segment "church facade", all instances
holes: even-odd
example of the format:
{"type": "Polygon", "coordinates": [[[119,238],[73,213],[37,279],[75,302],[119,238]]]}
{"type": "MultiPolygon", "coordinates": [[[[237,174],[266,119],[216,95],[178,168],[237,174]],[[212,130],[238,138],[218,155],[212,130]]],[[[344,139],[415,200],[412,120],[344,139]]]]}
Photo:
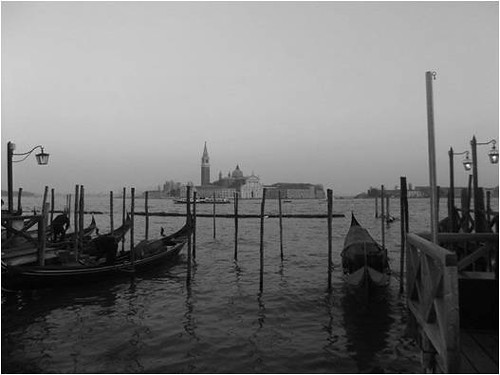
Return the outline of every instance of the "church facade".
{"type": "Polygon", "coordinates": [[[229,172],[227,176],[223,176],[221,171],[219,173],[218,180],[210,182],[210,168],[209,157],[206,144],[205,142],[204,148],[201,160],[201,183],[199,186],[195,186],[193,190],[197,192],[198,197],[233,198],[236,192],[241,199],[257,199],[262,198],[263,186],[260,181],[260,178],[253,173],[249,176],[244,176],[238,164],[233,172],[229,172]]]}

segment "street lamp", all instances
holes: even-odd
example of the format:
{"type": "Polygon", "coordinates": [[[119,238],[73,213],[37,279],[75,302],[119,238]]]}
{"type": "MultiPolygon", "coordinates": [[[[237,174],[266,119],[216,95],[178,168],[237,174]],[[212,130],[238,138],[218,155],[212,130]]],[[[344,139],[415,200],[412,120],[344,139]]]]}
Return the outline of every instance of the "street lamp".
{"type": "Polygon", "coordinates": [[[473,178],[474,200],[474,207],[475,229],[476,233],[482,232],[484,228],[482,217],[480,214],[479,209],[478,199],[479,195],[478,180],[477,155],[477,145],[484,145],[493,144],[491,149],[488,154],[490,161],[493,165],[498,163],[498,151],[496,148],[496,141],[493,139],[487,142],[477,142],[476,138],[474,135],[471,141],[472,157],[473,178]]]}
{"type": "Polygon", "coordinates": [[[43,146],[38,145],[33,148],[29,151],[24,153],[14,153],[15,148],[15,144],[9,141],[7,145],[7,157],[8,191],[8,209],[9,213],[13,214],[13,169],[12,167],[14,162],[22,162],[32,154],[36,149],[40,148],[41,152],[35,155],[38,165],[44,165],[48,164],[49,154],[44,152],[43,146]],[[18,160],[13,160],[13,156],[25,156],[18,160]]]}
{"type": "Polygon", "coordinates": [[[469,151],[466,151],[458,153],[454,153],[451,146],[448,152],[449,156],[449,163],[450,175],[449,200],[448,215],[450,226],[449,231],[453,232],[455,227],[454,202],[455,198],[454,179],[454,155],[461,155],[465,154],[466,155],[462,163],[466,172],[472,168],[472,163],[469,157],[469,151]]]}

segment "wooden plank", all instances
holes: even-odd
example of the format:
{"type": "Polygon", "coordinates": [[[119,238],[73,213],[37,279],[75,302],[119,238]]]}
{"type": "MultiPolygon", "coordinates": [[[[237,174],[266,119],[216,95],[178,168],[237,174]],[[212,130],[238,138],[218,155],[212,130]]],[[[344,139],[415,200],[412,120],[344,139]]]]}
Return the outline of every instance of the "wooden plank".
{"type": "Polygon", "coordinates": [[[469,331],[465,330],[460,330],[461,348],[461,354],[463,359],[465,358],[473,367],[476,373],[493,373],[498,374],[499,370],[498,365],[478,344],[476,340],[472,337],[469,331]]]}
{"type": "Polygon", "coordinates": [[[468,330],[468,332],[474,339],[478,344],[494,362],[498,367],[499,353],[499,338],[497,333],[490,331],[468,330]]]}
{"type": "Polygon", "coordinates": [[[491,272],[482,272],[464,271],[460,271],[459,273],[459,277],[463,279],[472,279],[491,280],[495,280],[495,274],[491,272]]]}

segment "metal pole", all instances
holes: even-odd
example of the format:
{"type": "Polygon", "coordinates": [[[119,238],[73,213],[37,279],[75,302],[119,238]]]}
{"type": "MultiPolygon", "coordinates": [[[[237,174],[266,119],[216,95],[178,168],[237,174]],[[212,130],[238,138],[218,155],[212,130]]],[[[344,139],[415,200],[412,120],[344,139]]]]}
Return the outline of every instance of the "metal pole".
{"type": "Polygon", "coordinates": [[[448,208],[449,228],[449,232],[453,232],[455,227],[454,218],[455,218],[454,213],[454,202],[455,198],[454,189],[454,158],[453,149],[451,146],[448,153],[449,155],[449,167],[450,173],[449,196],[448,208]]]}
{"type": "Polygon", "coordinates": [[[474,228],[476,233],[482,232],[481,223],[481,219],[480,214],[478,208],[478,179],[477,156],[477,141],[474,135],[471,141],[472,158],[473,186],[474,208],[474,228]]]}
{"type": "Polygon", "coordinates": [[[426,75],[427,112],[428,132],[429,173],[429,175],[431,194],[430,200],[431,210],[431,239],[433,243],[437,243],[438,223],[437,188],[436,165],[435,140],[434,125],[433,93],[432,80],[435,79],[436,73],[427,70],[426,75]]]}

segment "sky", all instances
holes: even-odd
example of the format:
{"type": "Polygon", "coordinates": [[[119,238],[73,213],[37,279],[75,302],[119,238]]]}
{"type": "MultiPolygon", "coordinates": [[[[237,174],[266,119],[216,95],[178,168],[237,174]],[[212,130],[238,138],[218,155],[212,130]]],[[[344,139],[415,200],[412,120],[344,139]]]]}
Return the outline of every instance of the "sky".
{"type": "MultiPolygon", "coordinates": [[[[6,189],[6,143],[15,142],[17,154],[41,144],[50,155],[49,165],[38,166],[33,155],[21,163],[14,163],[14,188],[41,194],[45,185],[60,193],[73,193],[75,184],[84,185],[86,192],[120,191],[124,187],[153,190],[168,180],[200,184],[201,158],[205,141],[209,152],[212,181],[238,167],[247,175],[255,173],[265,185],[280,182],[308,182],[334,189],[334,195],[354,195],[380,185],[392,190],[404,175],[413,186],[429,186],[429,167],[425,71],[438,72],[432,84],[438,185],[449,186],[449,147],[458,153],[470,149],[470,141],[475,134],[478,142],[499,141],[499,2],[56,2],[1,2],[1,101],[2,189],[6,189]]],[[[489,164],[487,154],[491,145],[478,146],[479,186],[498,186],[498,165],[489,164]]],[[[462,169],[462,156],[454,156],[455,186],[467,186],[468,174],[462,169]]]]}

